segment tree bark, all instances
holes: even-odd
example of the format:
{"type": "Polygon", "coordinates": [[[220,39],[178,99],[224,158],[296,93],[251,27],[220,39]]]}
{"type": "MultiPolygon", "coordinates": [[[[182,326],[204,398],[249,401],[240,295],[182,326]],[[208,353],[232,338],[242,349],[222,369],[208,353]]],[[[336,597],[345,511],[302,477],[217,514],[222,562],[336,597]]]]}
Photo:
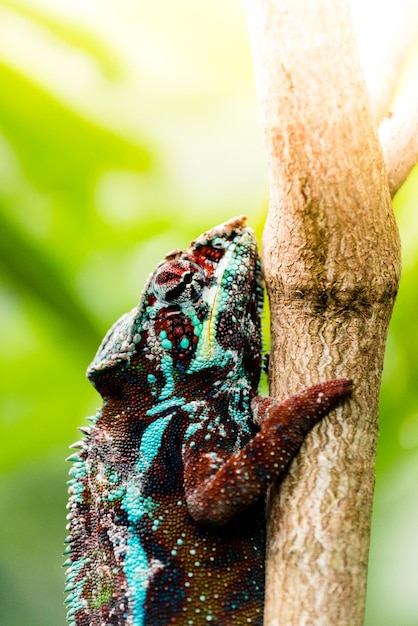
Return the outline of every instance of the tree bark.
{"type": "Polygon", "coordinates": [[[270,181],[270,207],[263,240],[264,272],[270,300],[272,342],[270,368],[271,395],[283,398],[321,380],[343,376],[352,377],[356,388],[352,401],[334,412],[312,431],[279,490],[274,487],[270,493],[265,624],[269,626],[360,626],[363,622],[373,488],[379,388],[387,329],[398,286],[400,270],[400,244],[390,201],[387,179],[359,61],[348,3],[344,0],[247,0],[247,12],[261,117],[264,130],[270,181]]]}

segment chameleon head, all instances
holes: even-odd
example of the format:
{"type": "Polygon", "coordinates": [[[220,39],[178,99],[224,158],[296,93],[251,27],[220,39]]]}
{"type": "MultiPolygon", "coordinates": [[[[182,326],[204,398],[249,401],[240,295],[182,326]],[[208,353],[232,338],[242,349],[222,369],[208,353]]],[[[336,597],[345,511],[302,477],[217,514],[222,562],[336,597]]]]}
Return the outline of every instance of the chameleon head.
{"type": "Polygon", "coordinates": [[[170,395],[170,389],[185,383],[188,377],[204,373],[211,379],[211,374],[222,373],[221,380],[247,377],[255,390],[259,379],[261,345],[260,320],[263,292],[261,269],[254,232],[246,226],[246,217],[240,216],[213,228],[196,239],[186,251],[175,250],[166,256],[149,278],[138,306],[119,320],[105,338],[88,372],[89,377],[100,390],[100,380],[109,367],[124,365],[125,375],[133,376],[135,371],[140,372],[157,385],[159,394],[170,395]]]}

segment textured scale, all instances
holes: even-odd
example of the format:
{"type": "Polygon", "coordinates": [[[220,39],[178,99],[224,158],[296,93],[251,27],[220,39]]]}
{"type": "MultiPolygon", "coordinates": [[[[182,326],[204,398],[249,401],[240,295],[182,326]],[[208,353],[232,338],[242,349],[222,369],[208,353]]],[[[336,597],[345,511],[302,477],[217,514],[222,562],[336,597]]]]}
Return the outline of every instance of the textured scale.
{"type": "Polygon", "coordinates": [[[246,624],[261,626],[263,619],[265,528],[264,496],[268,483],[286,469],[310,428],[351,393],[351,381],[344,379],[319,384],[281,403],[273,399],[256,396],[261,364],[260,314],[263,291],[260,263],[253,231],[245,226],[245,217],[238,217],[203,234],[184,252],[177,250],[168,255],[149,278],[138,306],[119,320],[107,334],[87,374],[103,398],[103,405],[77,445],[80,449],[74,456],[70,482],[67,592],[68,622],[80,626],[204,626],[240,626],[246,624]]]}

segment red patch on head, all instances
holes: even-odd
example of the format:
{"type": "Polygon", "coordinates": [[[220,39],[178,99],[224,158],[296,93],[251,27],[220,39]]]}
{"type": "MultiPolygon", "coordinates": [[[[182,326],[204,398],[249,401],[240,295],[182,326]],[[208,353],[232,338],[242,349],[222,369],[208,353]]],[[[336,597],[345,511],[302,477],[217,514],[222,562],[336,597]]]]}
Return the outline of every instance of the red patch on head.
{"type": "Polygon", "coordinates": [[[194,332],[193,324],[188,317],[180,312],[174,307],[167,307],[160,310],[155,321],[155,333],[158,337],[161,331],[165,331],[167,335],[167,339],[172,342],[171,354],[173,358],[181,361],[188,362],[192,358],[198,339],[194,332]]]}

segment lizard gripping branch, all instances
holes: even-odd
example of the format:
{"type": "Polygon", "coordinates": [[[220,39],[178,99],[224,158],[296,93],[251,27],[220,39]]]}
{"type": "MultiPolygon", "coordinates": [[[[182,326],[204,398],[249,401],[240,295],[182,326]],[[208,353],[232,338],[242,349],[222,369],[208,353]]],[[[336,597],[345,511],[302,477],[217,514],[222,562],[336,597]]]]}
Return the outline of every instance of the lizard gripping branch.
{"type": "Polygon", "coordinates": [[[105,401],[72,459],[69,502],[68,621],[74,626],[187,626],[221,626],[262,625],[263,615],[265,531],[264,496],[269,481],[283,473],[311,427],[351,394],[351,380],[343,379],[318,384],[283,402],[256,396],[261,367],[260,314],[263,284],[255,237],[241,216],[205,232],[184,252],[176,250],[168,255],[148,280],[138,306],[120,319],[106,336],[87,374],[105,401]]]}

